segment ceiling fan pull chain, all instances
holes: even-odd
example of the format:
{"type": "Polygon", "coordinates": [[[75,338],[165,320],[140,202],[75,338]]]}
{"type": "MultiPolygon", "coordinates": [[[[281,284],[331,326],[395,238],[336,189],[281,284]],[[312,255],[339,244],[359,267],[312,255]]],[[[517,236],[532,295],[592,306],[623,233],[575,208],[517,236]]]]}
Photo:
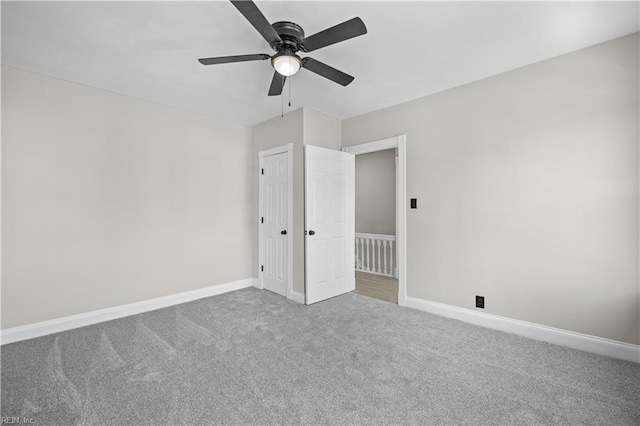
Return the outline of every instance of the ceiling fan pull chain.
{"type": "Polygon", "coordinates": [[[289,79],[289,97],[288,106],[291,107],[291,89],[293,77],[292,75],[289,79]]]}
{"type": "MultiPolygon", "coordinates": [[[[284,94],[282,90],[281,95],[281,118],[285,117],[284,116],[284,94]]],[[[283,81],[282,85],[283,83],[284,85],[284,76],[280,76],[283,81]]]]}

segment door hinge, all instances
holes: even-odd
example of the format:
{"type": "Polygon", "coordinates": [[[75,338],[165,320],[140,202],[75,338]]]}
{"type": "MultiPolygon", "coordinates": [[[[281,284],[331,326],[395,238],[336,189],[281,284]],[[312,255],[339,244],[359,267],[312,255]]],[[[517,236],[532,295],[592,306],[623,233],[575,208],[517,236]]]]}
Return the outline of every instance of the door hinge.
{"type": "Polygon", "coordinates": [[[261,270],[263,273],[264,269],[264,267],[262,264],[261,266],[261,270]]]}
{"type": "Polygon", "coordinates": [[[264,217],[261,217],[261,223],[264,223],[264,217]]]}
{"type": "Polygon", "coordinates": [[[261,169],[261,174],[264,175],[264,168],[261,169]]]}

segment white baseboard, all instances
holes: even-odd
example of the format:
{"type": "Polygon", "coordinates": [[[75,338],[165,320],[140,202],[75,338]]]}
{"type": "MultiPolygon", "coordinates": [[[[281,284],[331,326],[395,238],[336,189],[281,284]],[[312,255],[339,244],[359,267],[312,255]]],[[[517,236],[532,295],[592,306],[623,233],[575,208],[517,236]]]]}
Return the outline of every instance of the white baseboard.
{"type": "Polygon", "coordinates": [[[292,290],[291,295],[291,296],[289,299],[298,303],[305,304],[305,297],[304,293],[301,293],[294,290],[292,290]]]}
{"type": "Polygon", "coordinates": [[[567,347],[595,353],[629,361],[640,363],[640,346],[599,337],[541,325],[486,313],[425,300],[413,297],[406,297],[405,301],[407,307],[485,327],[567,347]]]}
{"type": "Polygon", "coordinates": [[[407,296],[401,290],[398,295],[398,305],[401,306],[406,307],[408,302],[407,301],[407,296]]]}
{"type": "Polygon", "coordinates": [[[6,344],[60,332],[76,328],[133,315],[196,300],[254,286],[254,278],[241,280],[170,295],[84,313],[2,330],[0,336],[0,344],[6,344]]]}
{"type": "Polygon", "coordinates": [[[252,282],[252,286],[259,289],[262,289],[262,286],[259,279],[254,277],[255,278],[251,278],[252,282]]]}

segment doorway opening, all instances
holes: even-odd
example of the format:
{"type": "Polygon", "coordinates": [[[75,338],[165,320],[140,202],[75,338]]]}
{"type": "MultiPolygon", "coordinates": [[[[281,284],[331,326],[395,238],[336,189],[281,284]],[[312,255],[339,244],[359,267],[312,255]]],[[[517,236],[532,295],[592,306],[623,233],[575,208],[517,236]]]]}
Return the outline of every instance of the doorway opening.
{"type": "Polygon", "coordinates": [[[356,220],[354,256],[355,260],[356,293],[405,306],[406,295],[406,135],[400,135],[392,138],[343,148],[343,151],[356,155],[356,220]]]}
{"type": "Polygon", "coordinates": [[[396,163],[397,147],[358,155],[355,160],[355,268],[356,293],[392,303],[398,304],[398,292],[396,242],[396,163]]]}

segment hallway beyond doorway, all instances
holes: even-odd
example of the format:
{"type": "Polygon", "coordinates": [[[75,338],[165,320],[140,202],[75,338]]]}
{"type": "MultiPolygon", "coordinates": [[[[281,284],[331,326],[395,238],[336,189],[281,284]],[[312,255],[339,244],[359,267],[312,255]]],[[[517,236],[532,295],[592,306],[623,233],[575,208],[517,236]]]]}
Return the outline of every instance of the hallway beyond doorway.
{"type": "Polygon", "coordinates": [[[392,277],[368,273],[360,271],[356,271],[356,288],[354,292],[361,295],[396,304],[398,304],[398,279],[392,277]]]}

